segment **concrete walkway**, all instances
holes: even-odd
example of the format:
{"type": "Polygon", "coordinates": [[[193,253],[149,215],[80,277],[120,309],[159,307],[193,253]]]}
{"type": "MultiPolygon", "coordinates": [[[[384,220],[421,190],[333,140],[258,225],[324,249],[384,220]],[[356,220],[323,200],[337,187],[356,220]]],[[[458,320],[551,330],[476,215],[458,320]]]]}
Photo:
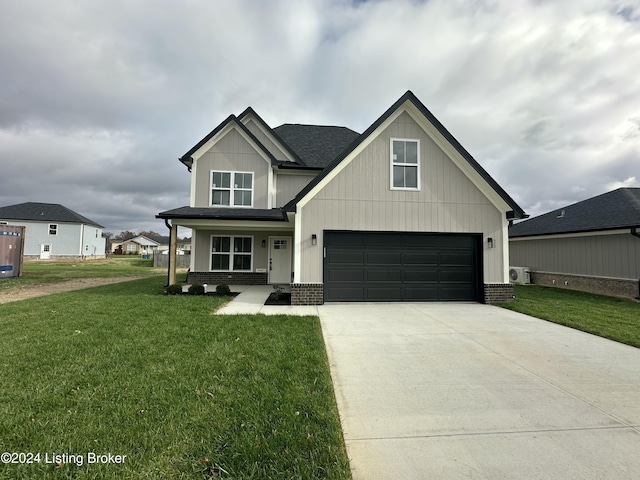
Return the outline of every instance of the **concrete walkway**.
{"type": "Polygon", "coordinates": [[[628,346],[492,306],[476,304],[329,304],[318,307],[327,348],[335,390],[354,479],[417,479],[640,479],[640,350],[628,346]]]}
{"type": "MultiPolygon", "coordinates": [[[[269,296],[274,290],[272,285],[230,285],[231,292],[241,292],[233,300],[216,312],[216,314],[223,315],[256,314],[276,315],[280,314],[293,315],[318,315],[318,309],[314,306],[292,306],[284,305],[280,306],[272,305],[263,305],[269,296]]],[[[208,286],[207,290],[215,291],[215,286],[208,286]]]]}

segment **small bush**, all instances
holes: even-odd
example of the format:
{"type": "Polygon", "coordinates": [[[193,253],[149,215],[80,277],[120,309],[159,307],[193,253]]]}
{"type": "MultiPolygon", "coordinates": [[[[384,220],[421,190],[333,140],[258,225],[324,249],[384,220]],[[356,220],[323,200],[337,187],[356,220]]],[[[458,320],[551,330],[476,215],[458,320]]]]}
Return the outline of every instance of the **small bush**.
{"type": "Polygon", "coordinates": [[[177,295],[182,293],[182,286],[178,284],[173,284],[166,287],[166,291],[167,295],[177,295]]]}
{"type": "Polygon", "coordinates": [[[191,295],[204,295],[205,293],[205,288],[203,285],[199,284],[192,284],[188,289],[188,293],[191,295]]]}
{"type": "Polygon", "coordinates": [[[220,284],[216,286],[216,293],[218,293],[220,295],[228,295],[232,292],[227,284],[220,284]]]}

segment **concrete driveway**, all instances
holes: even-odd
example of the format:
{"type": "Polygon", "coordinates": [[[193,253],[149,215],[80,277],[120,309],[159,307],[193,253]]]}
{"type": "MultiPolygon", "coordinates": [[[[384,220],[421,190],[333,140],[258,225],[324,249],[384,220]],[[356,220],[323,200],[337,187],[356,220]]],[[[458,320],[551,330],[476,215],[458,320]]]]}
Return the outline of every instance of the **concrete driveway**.
{"type": "Polygon", "coordinates": [[[433,479],[466,478],[509,479],[640,479],[640,350],[628,346],[492,306],[476,304],[439,304],[329,304],[318,307],[328,352],[336,394],[354,479],[433,479]]]}

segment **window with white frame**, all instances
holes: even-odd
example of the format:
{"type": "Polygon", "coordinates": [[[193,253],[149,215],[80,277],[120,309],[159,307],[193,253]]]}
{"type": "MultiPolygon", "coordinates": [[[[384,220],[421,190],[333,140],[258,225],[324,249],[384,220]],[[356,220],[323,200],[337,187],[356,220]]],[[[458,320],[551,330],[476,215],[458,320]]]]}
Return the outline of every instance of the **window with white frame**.
{"type": "Polygon", "coordinates": [[[54,236],[57,235],[58,229],[58,225],[56,224],[49,224],[48,228],[49,232],[49,236],[50,235],[54,236]]]}
{"type": "Polygon", "coordinates": [[[253,249],[253,237],[229,236],[212,236],[211,245],[211,271],[252,271],[253,249]]]}
{"type": "Polygon", "coordinates": [[[415,139],[399,139],[391,138],[391,189],[419,190],[420,186],[419,181],[420,175],[419,140],[415,139]]]}
{"type": "Polygon", "coordinates": [[[211,206],[218,206],[252,207],[253,203],[253,173],[247,172],[211,171],[211,206]]]}

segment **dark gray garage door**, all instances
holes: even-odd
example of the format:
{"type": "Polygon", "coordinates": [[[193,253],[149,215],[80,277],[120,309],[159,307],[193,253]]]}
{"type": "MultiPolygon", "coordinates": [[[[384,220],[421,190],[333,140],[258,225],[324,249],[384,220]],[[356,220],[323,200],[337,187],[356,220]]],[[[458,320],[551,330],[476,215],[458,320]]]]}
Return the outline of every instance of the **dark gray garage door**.
{"type": "Polygon", "coordinates": [[[367,232],[346,232],[324,231],[324,291],[325,301],[478,301],[481,282],[479,274],[481,270],[478,255],[479,235],[367,232]]]}

